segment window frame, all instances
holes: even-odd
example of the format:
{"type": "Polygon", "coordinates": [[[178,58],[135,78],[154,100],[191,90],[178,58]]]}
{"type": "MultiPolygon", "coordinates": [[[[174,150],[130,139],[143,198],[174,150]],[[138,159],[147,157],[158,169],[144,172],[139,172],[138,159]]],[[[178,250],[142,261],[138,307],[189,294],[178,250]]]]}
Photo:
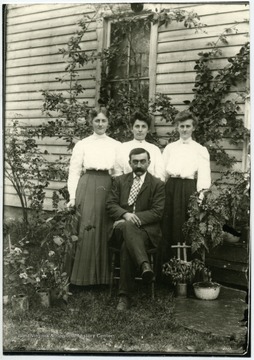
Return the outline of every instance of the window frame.
{"type": "MultiPolygon", "coordinates": [[[[157,55],[158,39],[158,24],[153,24],[151,21],[150,36],[149,61],[149,76],[148,74],[149,82],[149,102],[155,100],[156,86],[157,55]]],[[[96,22],[97,42],[97,52],[99,53],[108,48],[110,44],[111,27],[112,19],[112,14],[104,13],[99,14],[96,22]]],[[[102,64],[99,58],[96,65],[96,85],[95,102],[97,105],[100,95],[102,64]]],[[[151,131],[154,129],[154,124],[152,123],[151,131]]],[[[144,15],[140,14],[141,19],[144,15]]],[[[133,15],[130,12],[129,16],[133,15]]]]}

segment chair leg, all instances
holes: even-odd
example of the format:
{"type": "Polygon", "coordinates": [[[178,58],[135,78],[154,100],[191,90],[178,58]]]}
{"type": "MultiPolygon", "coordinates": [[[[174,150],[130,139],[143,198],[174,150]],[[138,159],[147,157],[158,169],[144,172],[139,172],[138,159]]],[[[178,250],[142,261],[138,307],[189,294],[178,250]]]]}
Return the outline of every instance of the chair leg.
{"type": "Polygon", "coordinates": [[[155,280],[153,279],[151,286],[152,294],[152,300],[154,300],[155,296],[155,283],[154,285],[155,280]]]}
{"type": "MultiPolygon", "coordinates": [[[[152,300],[154,300],[155,296],[155,275],[154,277],[151,284],[151,290],[152,300]]],[[[152,253],[150,256],[150,261],[152,270],[154,271],[154,256],[152,253]]]]}
{"type": "Polygon", "coordinates": [[[112,256],[111,264],[110,277],[110,297],[112,297],[112,292],[114,277],[115,260],[115,254],[113,251],[112,256]]]}

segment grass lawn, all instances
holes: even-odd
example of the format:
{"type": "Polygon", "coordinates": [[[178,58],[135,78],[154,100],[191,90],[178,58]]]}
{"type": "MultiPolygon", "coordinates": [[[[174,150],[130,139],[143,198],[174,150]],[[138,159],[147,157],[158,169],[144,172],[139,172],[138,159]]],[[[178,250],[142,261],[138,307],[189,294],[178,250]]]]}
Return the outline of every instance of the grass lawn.
{"type": "Polygon", "coordinates": [[[154,301],[149,297],[148,290],[144,285],[138,283],[136,301],[127,312],[116,312],[117,298],[116,294],[110,299],[108,288],[91,288],[74,291],[67,304],[56,304],[49,308],[43,308],[35,298],[30,301],[30,310],[23,314],[15,314],[9,304],[3,307],[3,342],[4,352],[33,352],[37,351],[48,352],[70,353],[121,352],[148,352],[154,354],[164,353],[181,355],[208,354],[212,355],[243,354],[241,344],[226,338],[218,337],[186,329],[176,322],[174,318],[174,308],[175,300],[169,290],[164,286],[156,285],[156,297],[154,301]]]}

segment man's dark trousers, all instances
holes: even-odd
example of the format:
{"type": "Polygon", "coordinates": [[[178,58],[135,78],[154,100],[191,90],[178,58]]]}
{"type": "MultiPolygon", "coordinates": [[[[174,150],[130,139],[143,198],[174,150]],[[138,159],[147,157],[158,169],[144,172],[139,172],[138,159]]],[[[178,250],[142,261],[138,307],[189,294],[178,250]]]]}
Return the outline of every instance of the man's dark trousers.
{"type": "Polygon", "coordinates": [[[130,221],[126,221],[118,224],[115,229],[114,234],[114,245],[120,249],[120,263],[121,265],[120,270],[119,295],[129,295],[132,290],[133,280],[137,271],[141,272],[141,267],[144,262],[149,262],[147,250],[153,248],[154,246],[149,239],[148,235],[142,227],[138,227],[130,221]]]}
{"type": "Polygon", "coordinates": [[[128,293],[133,282],[133,272],[138,266],[141,273],[140,268],[143,262],[148,260],[148,256],[145,250],[157,247],[161,237],[161,232],[160,223],[163,212],[165,200],[165,188],[164,183],[147,172],[143,183],[136,199],[135,213],[142,224],[140,228],[130,221],[124,220],[124,214],[133,212],[132,207],[128,205],[129,194],[133,183],[133,173],[125,174],[115,178],[112,183],[112,187],[107,200],[106,205],[107,210],[112,220],[117,222],[116,228],[111,230],[113,236],[111,241],[115,238],[119,244],[118,248],[121,249],[121,267],[121,276],[124,280],[120,280],[120,289],[121,293],[128,293]],[[119,235],[115,236],[116,232],[119,235]],[[124,274],[126,270],[127,275],[124,274]]]}

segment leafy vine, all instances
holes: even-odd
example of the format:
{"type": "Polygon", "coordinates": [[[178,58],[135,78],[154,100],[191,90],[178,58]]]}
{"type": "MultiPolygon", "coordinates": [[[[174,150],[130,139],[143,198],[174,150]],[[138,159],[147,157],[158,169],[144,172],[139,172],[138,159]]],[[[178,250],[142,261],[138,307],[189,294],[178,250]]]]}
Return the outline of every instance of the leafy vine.
{"type": "Polygon", "coordinates": [[[243,120],[239,116],[240,107],[239,104],[240,97],[230,100],[225,98],[230,94],[231,87],[247,81],[249,60],[250,50],[249,41],[241,47],[235,57],[231,57],[226,60],[230,63],[220,70],[216,76],[213,75],[210,65],[214,56],[214,51],[206,52],[202,52],[198,54],[200,58],[196,62],[195,69],[197,73],[193,90],[194,96],[192,101],[185,101],[198,120],[198,125],[195,132],[196,140],[207,146],[213,159],[219,164],[229,168],[234,163],[235,159],[229,156],[220,143],[224,138],[228,138],[231,144],[240,144],[248,134],[248,130],[244,126],[243,120]]]}
{"type": "MultiPolygon", "coordinates": [[[[110,122],[109,135],[121,141],[126,141],[132,137],[129,126],[129,121],[132,114],[135,110],[140,110],[148,115],[152,115],[155,110],[154,104],[149,108],[148,87],[143,84],[139,74],[135,70],[135,81],[136,87],[130,87],[128,79],[122,82],[117,90],[117,96],[110,96],[110,87],[112,86],[109,69],[119,54],[119,47],[124,35],[127,38],[135,26],[146,30],[151,27],[151,23],[158,23],[159,26],[163,25],[168,26],[172,21],[183,22],[185,27],[189,27],[201,28],[198,15],[194,12],[176,9],[166,9],[151,11],[152,10],[145,11],[141,18],[137,15],[126,17],[126,12],[116,11],[113,5],[94,5],[95,10],[94,19],[99,12],[104,10],[111,11],[113,21],[116,26],[114,32],[115,37],[110,47],[97,54],[81,48],[81,42],[85,34],[92,19],[86,16],[80,20],[78,24],[79,28],[74,36],[70,38],[66,48],[60,49],[59,52],[65,60],[67,64],[65,68],[66,75],[62,78],[58,78],[59,82],[67,84],[67,95],[62,92],[54,92],[46,90],[42,90],[42,94],[44,99],[43,106],[43,111],[51,120],[40,126],[39,132],[42,137],[47,136],[55,136],[59,138],[63,138],[67,143],[68,150],[72,149],[77,139],[80,139],[90,134],[91,131],[88,120],[88,114],[90,109],[87,102],[81,100],[82,93],[86,91],[78,77],[78,69],[89,63],[99,59],[102,63],[101,86],[99,104],[102,106],[107,106],[110,116],[110,122]]],[[[150,134],[150,141],[159,144],[156,134],[150,134]]],[[[172,110],[173,115],[177,111],[169,104],[168,109],[172,110]]],[[[133,54],[133,60],[136,56],[133,54]]]]}
{"type": "MultiPolygon", "coordinates": [[[[47,136],[61,138],[66,141],[67,149],[71,150],[77,140],[83,138],[91,133],[89,121],[89,104],[82,99],[83,93],[86,89],[79,77],[79,70],[86,65],[95,61],[101,61],[102,67],[100,97],[100,106],[106,106],[109,111],[111,123],[109,130],[109,135],[121,141],[126,141],[132,137],[129,125],[130,117],[134,111],[140,110],[149,116],[154,116],[159,113],[168,123],[173,124],[175,116],[178,111],[171,103],[170,97],[164,94],[155,94],[154,100],[149,99],[149,88],[140,73],[134,50],[130,48],[130,55],[134,66],[133,77],[129,77],[119,82],[119,86],[112,95],[112,81],[115,80],[111,70],[119,54],[119,48],[124,37],[128,39],[133,29],[142,28],[144,32],[149,30],[151,23],[167,26],[173,21],[182,22],[185,27],[203,31],[205,25],[200,22],[197,13],[175,9],[166,9],[142,12],[142,16],[138,15],[127,16],[123,13],[113,12],[113,6],[108,6],[112,11],[113,34],[111,46],[100,53],[96,53],[83,48],[82,40],[92,20],[96,18],[102,5],[96,5],[93,18],[83,17],[78,24],[79,28],[69,40],[66,48],[60,49],[59,54],[63,56],[66,63],[64,76],[57,81],[66,85],[66,91],[56,91],[42,90],[43,100],[42,110],[49,119],[45,124],[30,129],[30,137],[47,136]],[[131,80],[134,85],[130,86],[131,80]]],[[[228,58],[228,64],[214,75],[211,69],[211,63],[216,56],[221,56],[218,45],[219,41],[226,45],[228,35],[234,30],[226,28],[225,33],[220,35],[215,43],[211,43],[212,50],[198,53],[199,57],[195,65],[196,77],[193,90],[194,96],[192,101],[184,101],[198,119],[198,126],[195,132],[197,141],[207,146],[213,159],[219,164],[230,167],[235,160],[227,154],[221,145],[221,141],[225,138],[229,139],[230,143],[239,144],[248,134],[241,117],[239,117],[240,107],[238,99],[227,99],[232,86],[236,86],[240,82],[245,83],[248,77],[248,72],[250,48],[247,42],[235,56],[228,58]]],[[[48,162],[48,174],[52,179],[65,180],[67,176],[68,159],[60,157],[54,167],[48,162]]],[[[155,133],[150,135],[149,141],[159,144],[158,137],[155,133]]],[[[178,134],[173,130],[169,135],[169,141],[174,141],[178,134]]],[[[44,192],[42,188],[38,198],[44,199],[44,192]]],[[[48,181],[45,177],[45,188],[48,181]]],[[[27,204],[22,205],[25,209],[27,204]]],[[[40,192],[39,188],[35,191],[40,192]]]]}

